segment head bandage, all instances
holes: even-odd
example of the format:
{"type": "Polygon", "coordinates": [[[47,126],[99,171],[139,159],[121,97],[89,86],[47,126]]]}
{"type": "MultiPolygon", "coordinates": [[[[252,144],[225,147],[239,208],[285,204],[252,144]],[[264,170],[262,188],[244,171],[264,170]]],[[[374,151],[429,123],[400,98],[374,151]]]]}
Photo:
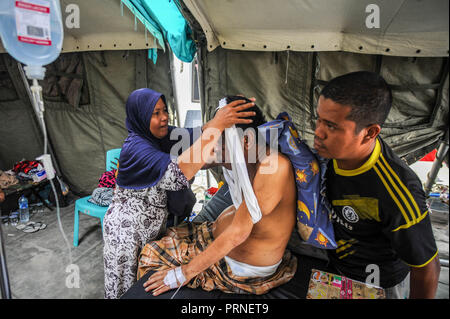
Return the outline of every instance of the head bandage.
{"type": "MultiPolygon", "coordinates": [[[[234,124],[232,127],[225,129],[225,134],[226,148],[231,162],[232,170],[229,170],[224,167],[223,168],[224,177],[228,184],[233,203],[237,211],[242,202],[242,195],[244,196],[245,202],[251,217],[253,223],[255,224],[261,219],[262,215],[260,208],[249,179],[246,163],[241,142],[241,135],[240,137],[234,124]]],[[[223,107],[227,104],[226,98],[220,100],[217,110],[223,107]]]]}

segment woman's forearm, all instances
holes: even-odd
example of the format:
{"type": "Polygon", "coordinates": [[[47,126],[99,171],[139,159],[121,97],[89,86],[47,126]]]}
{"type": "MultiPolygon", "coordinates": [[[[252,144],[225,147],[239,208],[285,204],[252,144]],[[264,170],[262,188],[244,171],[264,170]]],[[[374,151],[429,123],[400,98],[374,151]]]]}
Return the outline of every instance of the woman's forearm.
{"type": "Polygon", "coordinates": [[[190,148],[183,152],[178,158],[177,162],[180,169],[188,180],[194,177],[197,172],[204,166],[213,155],[214,146],[215,146],[220,138],[224,128],[219,126],[214,120],[212,120],[203,126],[201,136],[192,144],[190,148]]]}

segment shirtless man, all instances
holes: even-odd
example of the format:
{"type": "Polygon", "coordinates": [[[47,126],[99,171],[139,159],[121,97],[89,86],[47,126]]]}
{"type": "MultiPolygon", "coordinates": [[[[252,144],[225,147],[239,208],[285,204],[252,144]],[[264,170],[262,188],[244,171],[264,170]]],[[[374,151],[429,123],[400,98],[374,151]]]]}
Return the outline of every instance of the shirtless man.
{"type": "Polygon", "coordinates": [[[267,266],[276,264],[282,257],[295,223],[296,204],[295,206],[296,193],[294,177],[291,164],[288,158],[280,153],[270,154],[268,149],[264,159],[253,164],[248,163],[248,143],[244,141],[244,145],[247,168],[252,186],[263,216],[258,223],[253,224],[244,201],[237,211],[232,205],[224,211],[215,222],[213,234],[215,239],[224,233],[223,237],[234,236],[237,242],[227,256],[239,261],[256,266],[267,266]],[[270,174],[261,173],[261,167],[270,165],[270,161],[278,163],[276,170],[270,174]],[[287,187],[290,183],[292,187],[287,187]]]}
{"type": "MultiPolygon", "coordinates": [[[[224,210],[212,226],[214,239],[205,250],[197,255],[187,264],[180,266],[185,279],[184,284],[224,258],[232,270],[236,269],[236,265],[264,271],[268,268],[275,272],[285,253],[285,250],[296,221],[296,192],[294,176],[292,166],[288,158],[280,153],[271,151],[268,148],[259,155],[255,163],[249,163],[249,153],[254,151],[258,154],[257,134],[244,135],[244,155],[250,181],[262,214],[261,220],[254,224],[244,199],[237,210],[232,206],[224,210]],[[275,168],[270,174],[263,168],[273,164],[275,168]]],[[[152,291],[155,296],[172,289],[163,284],[168,270],[162,270],[153,274],[144,285],[146,291],[152,291]]],[[[254,119],[253,123],[241,128],[253,127],[257,133],[256,127],[263,122],[254,119]]],[[[230,163],[223,163],[226,168],[231,169],[230,163]]],[[[221,154],[225,154],[225,146],[223,146],[221,154]]]]}

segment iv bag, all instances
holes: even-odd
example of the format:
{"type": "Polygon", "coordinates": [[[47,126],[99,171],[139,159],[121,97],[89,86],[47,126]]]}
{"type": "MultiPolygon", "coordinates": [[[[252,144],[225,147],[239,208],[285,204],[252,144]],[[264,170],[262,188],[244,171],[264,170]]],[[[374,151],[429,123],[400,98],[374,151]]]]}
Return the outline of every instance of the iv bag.
{"type": "Polygon", "coordinates": [[[8,53],[14,58],[20,62],[28,66],[27,77],[30,70],[36,79],[43,79],[45,70],[41,67],[54,61],[59,55],[62,47],[63,35],[62,17],[59,0],[22,0],[18,1],[10,0],[2,0],[0,3],[0,34],[3,45],[8,53]]]}

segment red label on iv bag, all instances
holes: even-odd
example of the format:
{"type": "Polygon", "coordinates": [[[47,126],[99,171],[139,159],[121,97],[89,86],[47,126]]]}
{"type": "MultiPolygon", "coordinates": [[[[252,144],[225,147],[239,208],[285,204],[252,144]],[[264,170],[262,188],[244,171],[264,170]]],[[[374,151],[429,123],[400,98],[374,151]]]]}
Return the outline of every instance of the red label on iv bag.
{"type": "Polygon", "coordinates": [[[47,40],[41,40],[33,38],[22,36],[18,36],[18,40],[22,42],[34,44],[41,45],[46,45],[50,46],[51,45],[51,41],[47,40]]]}
{"type": "Polygon", "coordinates": [[[50,28],[50,3],[46,0],[24,0],[15,2],[15,11],[17,35],[18,41],[32,44],[49,46],[51,45],[50,28]]]}
{"type": "Polygon", "coordinates": [[[25,9],[36,11],[44,13],[50,13],[50,8],[45,6],[40,5],[31,3],[27,3],[22,1],[16,1],[15,3],[16,7],[20,8],[25,9]]]}

